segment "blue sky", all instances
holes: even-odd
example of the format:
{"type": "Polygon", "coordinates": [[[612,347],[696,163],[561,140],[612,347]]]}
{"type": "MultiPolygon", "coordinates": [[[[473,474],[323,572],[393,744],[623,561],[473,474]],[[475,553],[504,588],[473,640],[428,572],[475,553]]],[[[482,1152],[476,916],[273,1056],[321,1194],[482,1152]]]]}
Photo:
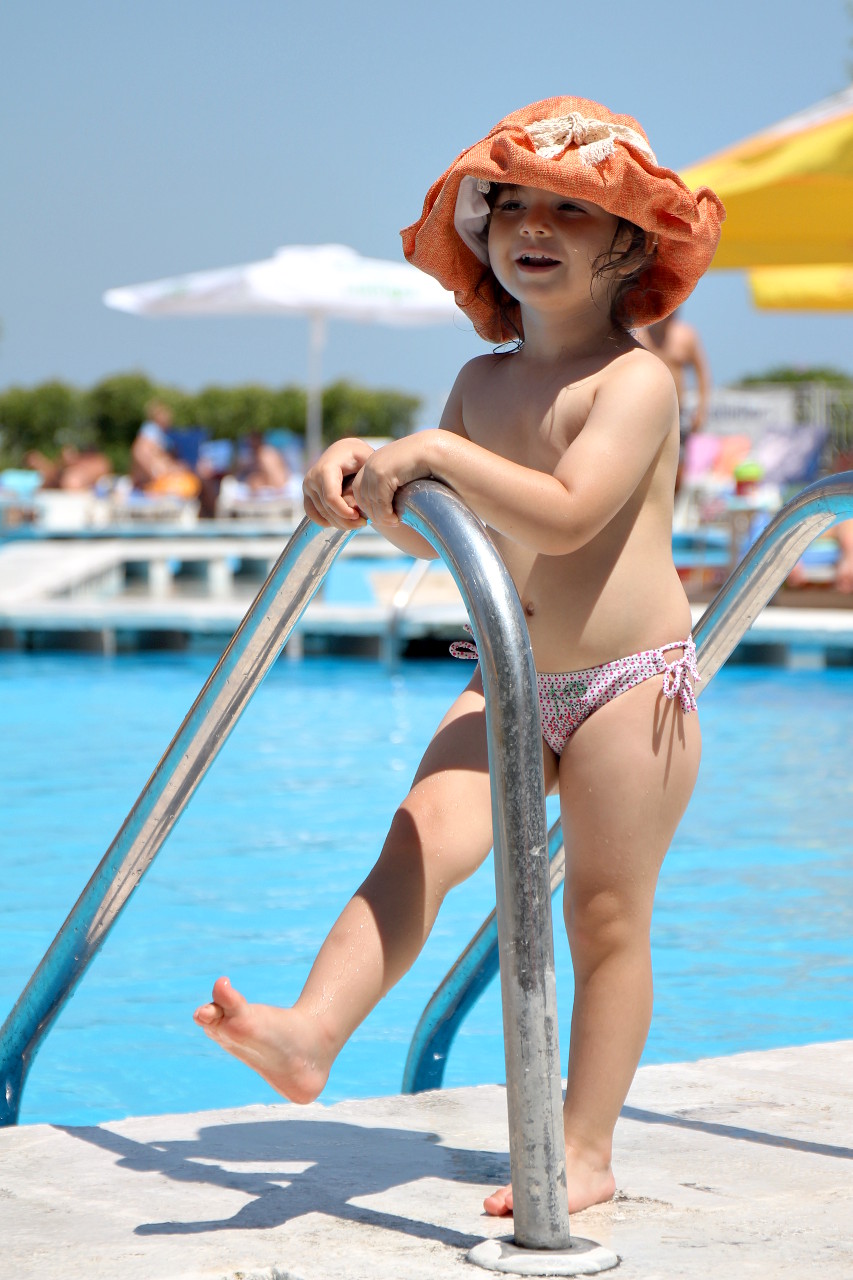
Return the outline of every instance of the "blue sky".
{"type": "MultiPolygon", "coordinates": [[[[400,258],[398,229],[417,218],[426,190],[451,159],[511,109],[559,92],[591,97],[641,120],[661,161],[678,170],[846,86],[853,28],[842,1],[798,2],[651,0],[646,4],[435,0],[417,6],[382,0],[297,4],[276,0],[5,0],[0,15],[0,254],[0,387],[58,377],[84,386],[109,373],[137,369],[192,390],[209,382],[302,382],[306,375],[308,326],[301,318],[147,320],[110,311],[100,301],[105,288],[266,257],[283,243],[344,242],[371,256],[400,258]]],[[[684,316],[700,327],[718,383],[780,363],[828,363],[853,371],[851,316],[761,314],[752,309],[742,274],[709,274],[684,309],[684,316]]],[[[460,364],[486,347],[466,327],[404,330],[332,323],[323,374],[413,391],[425,397],[425,420],[435,419],[460,364]]]]}

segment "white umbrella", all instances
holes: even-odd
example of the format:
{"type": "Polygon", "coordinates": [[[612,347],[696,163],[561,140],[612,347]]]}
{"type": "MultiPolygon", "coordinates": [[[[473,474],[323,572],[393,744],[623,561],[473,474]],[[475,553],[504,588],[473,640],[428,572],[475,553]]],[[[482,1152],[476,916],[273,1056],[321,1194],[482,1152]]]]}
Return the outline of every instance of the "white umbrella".
{"type": "Polygon", "coordinates": [[[306,445],[308,459],[318,456],[321,447],[322,357],[329,318],[392,325],[421,325],[446,322],[460,314],[451,295],[437,281],[404,262],[366,258],[344,245],[286,246],[268,260],[111,289],[104,294],[105,305],[124,311],[148,316],[271,314],[307,314],[311,320],[306,445]]]}

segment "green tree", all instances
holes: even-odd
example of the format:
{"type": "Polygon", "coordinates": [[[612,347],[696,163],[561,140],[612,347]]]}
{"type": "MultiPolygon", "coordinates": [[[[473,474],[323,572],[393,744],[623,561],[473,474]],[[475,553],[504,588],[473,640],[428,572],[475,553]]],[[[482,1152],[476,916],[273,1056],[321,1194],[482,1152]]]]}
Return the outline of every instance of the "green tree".
{"type": "Polygon", "coordinates": [[[87,414],[100,446],[117,464],[121,464],[128,453],[131,444],[145,418],[147,404],[155,397],[157,388],[147,375],[140,373],[117,374],[102,380],[90,389],[86,398],[87,414]]]}
{"type": "Polygon", "coordinates": [[[746,387],[765,384],[818,383],[836,387],[853,387],[853,376],[843,371],[829,367],[817,366],[813,367],[777,366],[762,373],[745,375],[732,385],[736,387],[746,387]]]}
{"type": "Polygon", "coordinates": [[[350,436],[369,436],[398,437],[408,434],[414,426],[414,419],[421,402],[418,397],[390,390],[372,390],[356,386],[346,381],[338,381],[325,388],[323,395],[323,433],[326,444],[350,436]]]}
{"type": "Polygon", "coordinates": [[[131,445],[147,415],[147,408],[152,400],[159,400],[168,405],[175,415],[176,424],[187,416],[187,395],[177,388],[155,383],[143,372],[113,375],[100,381],[89,390],[85,398],[86,413],[95,441],[108,457],[117,473],[127,472],[129,466],[131,445]]]}
{"type": "MultiPolygon", "coordinates": [[[[161,400],[172,410],[176,426],[202,426],[215,438],[235,440],[251,432],[287,431],[299,437],[305,433],[307,396],[304,388],[291,385],[274,389],[254,383],[228,387],[210,385],[193,394],[156,382],[140,371],[107,376],[85,392],[56,381],[31,388],[13,387],[0,394],[0,457],[5,465],[21,465],[28,449],[38,449],[54,458],[63,444],[98,448],[107,454],[117,474],[128,471],[131,445],[153,399],[161,400]]],[[[399,437],[412,430],[420,398],[393,390],[372,390],[339,380],[323,392],[324,436],[327,443],[349,435],[399,437]]]]}
{"type": "Polygon", "coordinates": [[[31,388],[11,387],[0,394],[0,452],[5,466],[22,466],[28,450],[38,450],[53,458],[63,445],[87,446],[94,443],[95,435],[85,411],[85,397],[77,388],[56,379],[31,388]]]}
{"type": "Polygon", "coordinates": [[[307,394],[305,388],[289,385],[273,392],[273,409],[274,429],[285,430],[302,437],[306,430],[307,394]]]}

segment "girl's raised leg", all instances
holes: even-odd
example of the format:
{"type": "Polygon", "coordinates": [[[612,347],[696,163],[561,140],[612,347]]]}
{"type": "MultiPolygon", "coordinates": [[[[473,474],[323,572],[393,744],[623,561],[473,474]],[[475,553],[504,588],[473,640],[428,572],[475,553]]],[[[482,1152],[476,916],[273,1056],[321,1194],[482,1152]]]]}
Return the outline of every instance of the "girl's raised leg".
{"type": "Polygon", "coordinates": [[[323,944],[296,1004],[291,1008],[250,1004],[222,977],[214,985],[212,1001],[196,1010],[195,1020],[213,1040],[258,1072],[274,1089],[296,1102],[311,1102],[324,1087],[333,1061],[351,1034],[383,996],[410,967],[422,949],[447,891],[475,871],[492,845],[491,806],[483,693],[478,670],[471,682],[449,710],[428,747],[409,792],[398,809],[376,865],[345,908],[323,944]]]}
{"type": "MultiPolygon", "coordinates": [[[[560,760],[559,780],[566,858],[564,913],[573,962],[575,985],[564,1115],[570,1212],[611,1198],[616,1188],[611,1165],[613,1131],[646,1042],[652,1009],[650,930],[653,901],[660,867],[695,785],[702,745],[697,714],[684,716],[678,703],[664,699],[659,681],[650,679],[596,711],[572,736],[560,760]]],[[[507,1186],[485,1200],[486,1211],[498,1215],[512,1211],[512,1192],[507,1186]]]]}

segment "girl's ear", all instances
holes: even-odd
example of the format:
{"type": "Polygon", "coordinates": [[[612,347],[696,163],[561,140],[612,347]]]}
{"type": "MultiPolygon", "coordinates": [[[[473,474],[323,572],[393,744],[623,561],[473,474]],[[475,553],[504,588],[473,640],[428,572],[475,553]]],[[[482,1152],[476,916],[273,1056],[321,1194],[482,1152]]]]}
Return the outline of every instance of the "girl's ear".
{"type": "Polygon", "coordinates": [[[658,235],[647,231],[645,237],[644,248],[645,254],[649,257],[653,256],[656,252],[658,245],[658,235]]]}

